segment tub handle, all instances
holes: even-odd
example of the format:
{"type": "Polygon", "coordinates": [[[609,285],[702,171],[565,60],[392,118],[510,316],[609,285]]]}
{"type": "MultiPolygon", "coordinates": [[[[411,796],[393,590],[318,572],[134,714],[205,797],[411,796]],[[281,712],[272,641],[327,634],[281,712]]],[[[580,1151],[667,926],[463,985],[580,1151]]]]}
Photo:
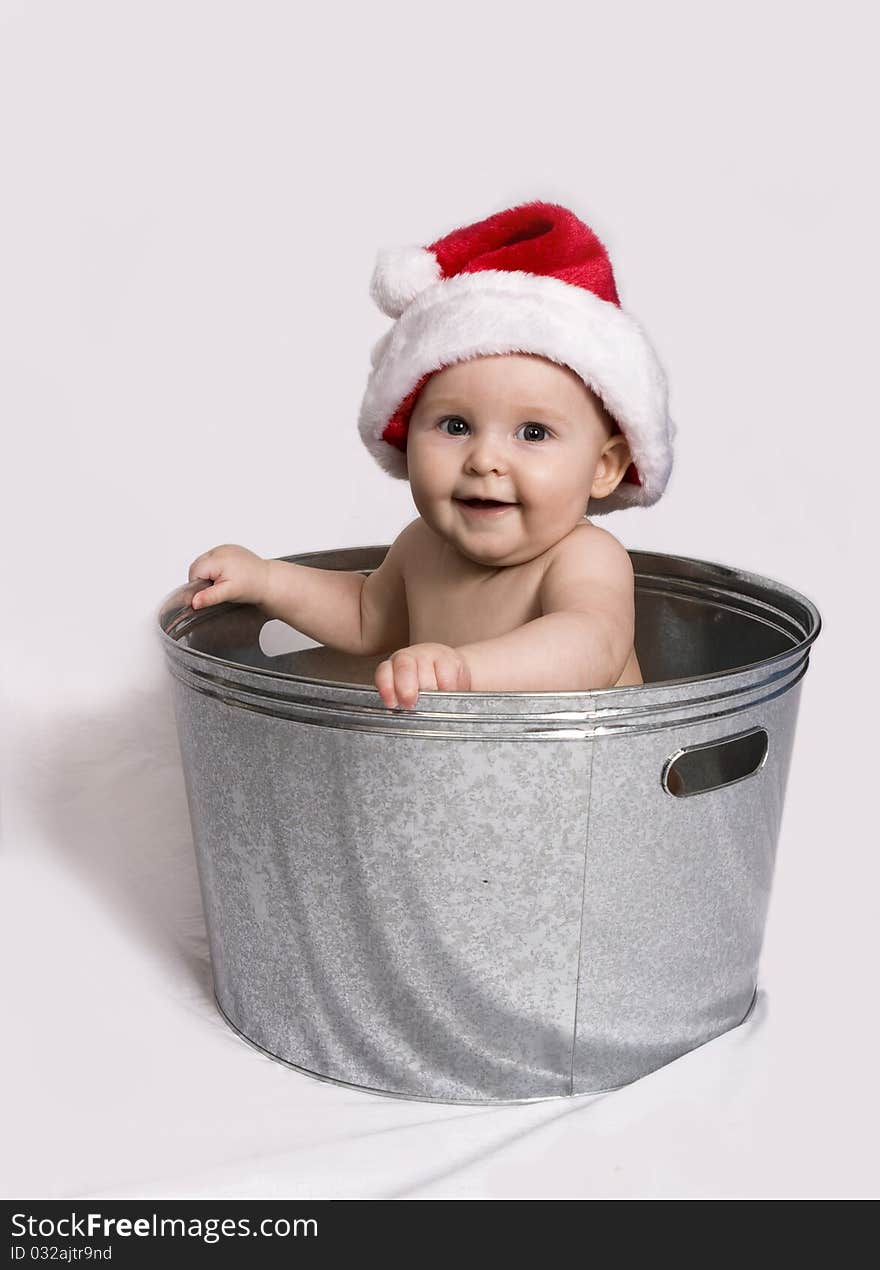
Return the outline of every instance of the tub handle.
{"type": "Polygon", "coordinates": [[[756,727],[718,741],[712,741],[679,749],[664,764],[661,779],[663,790],[676,797],[684,798],[722,788],[749,778],[761,770],[766,762],[769,746],[769,738],[766,728],[756,727]]]}

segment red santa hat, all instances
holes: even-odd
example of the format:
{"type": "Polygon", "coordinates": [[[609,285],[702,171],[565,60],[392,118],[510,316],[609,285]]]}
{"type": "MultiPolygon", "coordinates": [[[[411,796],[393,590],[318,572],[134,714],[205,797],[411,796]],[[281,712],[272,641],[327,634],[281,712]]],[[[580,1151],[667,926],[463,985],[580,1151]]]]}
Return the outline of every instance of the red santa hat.
{"type": "Polygon", "coordinates": [[[560,205],[535,201],[516,206],[450,232],[429,245],[381,248],[370,284],[370,294],[383,313],[396,320],[371,351],[372,368],[359,414],[359,432],[370,453],[391,476],[407,478],[406,440],[409,417],[429,376],[444,367],[473,357],[517,352],[538,354],[570,368],[598,395],[628,441],[633,460],[618,487],[604,499],[588,499],[588,516],[632,506],[649,506],[659,499],[670,476],[675,425],[668,414],[666,376],[654,350],[638,323],[622,310],[607,252],[592,230],[568,209],[560,205]]]}

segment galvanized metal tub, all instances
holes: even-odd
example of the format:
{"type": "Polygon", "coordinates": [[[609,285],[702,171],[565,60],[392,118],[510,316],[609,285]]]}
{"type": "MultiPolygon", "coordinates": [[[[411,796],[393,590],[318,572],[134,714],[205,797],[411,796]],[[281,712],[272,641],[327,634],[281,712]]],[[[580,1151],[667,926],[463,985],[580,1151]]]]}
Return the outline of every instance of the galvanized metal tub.
{"type": "MultiPolygon", "coordinates": [[[[173,678],[175,707],[219,1009],[235,1030],[267,1054],[314,1076],[393,1096],[470,1103],[521,1101],[599,1092],[630,1082],[743,1022],[753,1003],[801,687],[821,617],[809,599],[776,582],[718,564],[631,550],[636,577],[636,646],[646,684],[589,693],[421,693],[415,711],[385,709],[371,680],[380,657],[354,658],[315,646],[269,657],[259,642],[268,618],[254,606],[226,604],[195,612],[189,604],[198,582],[169,594],[158,613],[160,636],[173,678]]],[[[312,567],[369,571],[381,564],[386,545],[283,557],[312,567]]]]}

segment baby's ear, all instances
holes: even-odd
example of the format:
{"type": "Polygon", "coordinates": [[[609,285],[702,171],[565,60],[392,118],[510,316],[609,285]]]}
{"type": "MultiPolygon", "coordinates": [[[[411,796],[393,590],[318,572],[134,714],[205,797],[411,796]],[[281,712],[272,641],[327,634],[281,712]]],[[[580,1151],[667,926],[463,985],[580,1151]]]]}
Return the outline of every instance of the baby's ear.
{"type": "Polygon", "coordinates": [[[597,464],[590,493],[591,498],[601,499],[613,492],[623,478],[632,460],[630,448],[624,435],[618,432],[605,443],[597,464]]]}

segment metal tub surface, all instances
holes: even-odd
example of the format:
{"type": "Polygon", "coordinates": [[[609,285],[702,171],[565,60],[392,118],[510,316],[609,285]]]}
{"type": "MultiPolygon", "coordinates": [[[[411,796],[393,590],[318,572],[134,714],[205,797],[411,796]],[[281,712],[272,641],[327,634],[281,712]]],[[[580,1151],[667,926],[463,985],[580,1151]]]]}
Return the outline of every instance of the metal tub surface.
{"type": "MultiPolygon", "coordinates": [[[[390,1095],[454,1102],[505,1102],[593,1093],[629,1083],[744,1021],[753,1003],[801,687],[821,618],[811,601],[774,581],[713,563],[631,550],[636,579],[636,646],[646,684],[586,693],[421,693],[414,711],[386,709],[371,681],[380,657],[356,658],[312,645],[272,656],[260,646],[280,627],[251,605],[224,604],[196,613],[189,604],[197,583],[168,595],[157,617],[170,672],[218,1004],[230,1025],[267,1054],[315,1076],[390,1095]]],[[[312,567],[368,571],[378,567],[388,547],[374,546],[283,557],[312,567]]]]}

